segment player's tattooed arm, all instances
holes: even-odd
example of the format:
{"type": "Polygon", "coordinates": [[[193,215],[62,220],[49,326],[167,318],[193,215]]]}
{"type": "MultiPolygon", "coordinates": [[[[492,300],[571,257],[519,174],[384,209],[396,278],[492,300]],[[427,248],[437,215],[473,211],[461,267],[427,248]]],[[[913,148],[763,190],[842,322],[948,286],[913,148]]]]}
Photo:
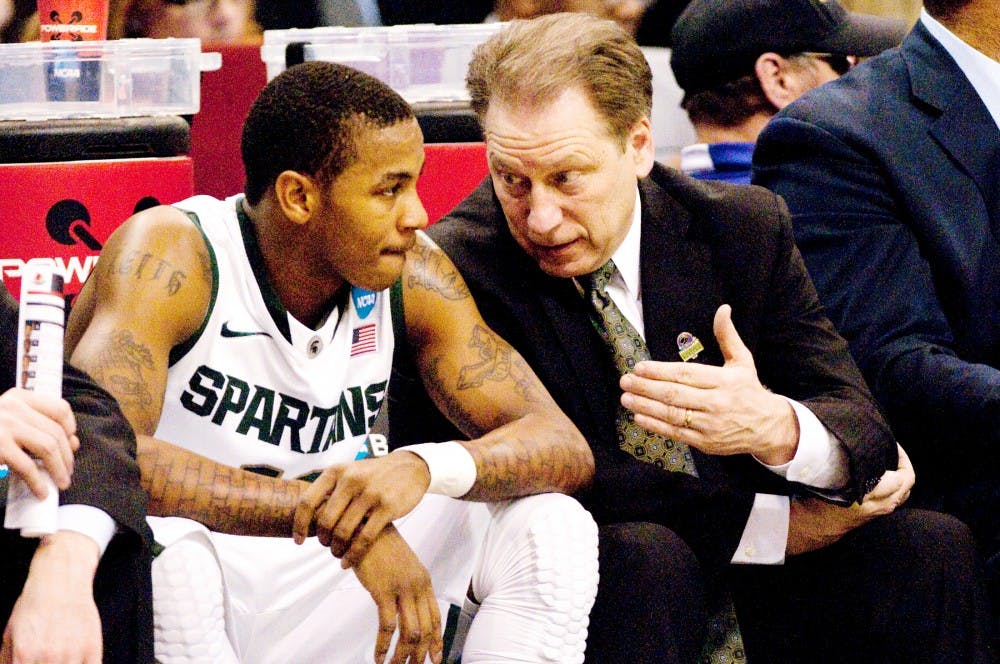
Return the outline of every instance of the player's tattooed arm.
{"type": "Polygon", "coordinates": [[[207,313],[213,285],[211,262],[204,239],[192,221],[179,210],[162,206],[139,213],[121,225],[107,241],[96,270],[81,291],[70,314],[67,326],[66,349],[71,362],[88,373],[118,400],[124,414],[136,431],[142,484],[150,496],[149,513],[160,516],[182,516],[195,519],[216,530],[233,533],[289,536],[301,483],[260,475],[221,464],[153,437],[159,424],[167,381],[170,350],[190,337],[201,325],[207,313]]]}
{"type": "Polygon", "coordinates": [[[409,253],[405,284],[407,288],[416,288],[431,291],[448,300],[462,300],[470,297],[468,289],[458,270],[441,250],[423,235],[409,253]]]}
{"type": "Polygon", "coordinates": [[[308,484],[301,481],[288,481],[220,464],[167,443],[140,435],[140,468],[144,486],[149,494],[149,511],[151,515],[179,516],[199,521],[214,531],[240,535],[271,536],[287,537],[291,535],[295,507],[308,484]]]}
{"type": "Polygon", "coordinates": [[[477,481],[465,498],[475,500],[498,500],[547,491],[571,493],[589,484],[593,474],[593,456],[585,439],[557,406],[522,356],[484,323],[459,272],[443,252],[422,234],[414,252],[419,258],[408,262],[404,274],[404,306],[408,346],[413,348],[426,390],[444,414],[471,439],[463,444],[469,449],[477,466],[477,481]],[[449,298],[445,293],[463,293],[462,297],[449,298]]]}

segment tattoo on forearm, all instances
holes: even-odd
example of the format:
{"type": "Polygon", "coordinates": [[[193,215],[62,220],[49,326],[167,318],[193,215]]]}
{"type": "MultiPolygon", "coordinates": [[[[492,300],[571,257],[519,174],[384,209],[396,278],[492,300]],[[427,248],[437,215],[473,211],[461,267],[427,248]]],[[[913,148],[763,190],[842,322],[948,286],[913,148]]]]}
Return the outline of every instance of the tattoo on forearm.
{"type": "Polygon", "coordinates": [[[179,291],[187,277],[183,271],[174,269],[172,265],[164,259],[154,256],[150,253],[136,249],[113,256],[108,269],[120,275],[132,276],[141,281],[165,281],[165,288],[169,296],[173,296],[179,291]]]}
{"type": "Polygon", "coordinates": [[[451,300],[459,300],[469,297],[469,291],[456,268],[445,260],[442,252],[418,243],[410,253],[410,258],[413,262],[407,282],[407,287],[420,287],[431,291],[435,291],[445,298],[451,300]]]}
{"type": "Polygon", "coordinates": [[[492,446],[483,454],[474,453],[478,471],[475,489],[465,498],[492,501],[528,494],[552,491],[562,491],[582,487],[588,479],[590,466],[586,459],[581,457],[573,441],[578,440],[578,434],[572,430],[557,429],[546,431],[546,444],[541,445],[534,441],[521,438],[506,438],[492,446]]]}
{"type": "Polygon", "coordinates": [[[290,536],[294,511],[299,498],[300,488],[296,483],[277,480],[213,462],[197,455],[175,452],[168,448],[153,448],[145,450],[140,459],[143,481],[150,498],[150,514],[166,516],[180,516],[196,520],[216,531],[242,535],[273,536],[290,536]]]}
{"type": "Polygon", "coordinates": [[[149,387],[147,375],[154,367],[151,351],[147,346],[137,343],[129,330],[119,330],[110,337],[109,342],[86,368],[98,382],[114,395],[119,402],[124,412],[132,418],[143,418],[142,425],[149,426],[150,412],[159,412],[154,406],[155,401],[149,387]]]}

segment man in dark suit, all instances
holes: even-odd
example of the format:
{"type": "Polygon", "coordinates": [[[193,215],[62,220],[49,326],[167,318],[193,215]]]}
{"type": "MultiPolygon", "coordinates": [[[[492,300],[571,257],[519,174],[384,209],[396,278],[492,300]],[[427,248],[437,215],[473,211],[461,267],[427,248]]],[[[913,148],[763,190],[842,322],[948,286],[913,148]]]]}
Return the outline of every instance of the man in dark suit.
{"type": "MultiPolygon", "coordinates": [[[[824,316],[792,238],[786,209],[778,197],[759,188],[700,182],[655,164],[649,126],[650,71],[634,42],[610,23],[575,13],[513,23],[475,52],[467,81],[485,136],[491,176],[449,216],[428,230],[462,272],[485,318],[521,352],[591,444],[597,468],[593,485],[579,495],[603,527],[600,584],[588,641],[588,661],[695,662],[708,629],[705,623],[722,579],[731,593],[746,652],[730,653],[753,662],[888,661],[991,661],[982,591],[967,528],[949,516],[897,507],[908,495],[913,479],[843,342],[824,316]],[[590,283],[611,260],[617,268],[605,292],[648,345],[650,361],[640,361],[622,376],[605,344],[587,298],[590,283]],[[640,428],[670,437],[635,445],[617,429],[630,413],[640,428]],[[666,469],[684,444],[692,451],[698,476],[666,469]],[[633,456],[664,447],[669,453],[646,464],[633,456]],[[622,538],[613,526],[643,522],[622,538]],[[650,565],[636,544],[645,542],[655,562],[650,565]],[[623,540],[629,558],[617,556],[623,540]]],[[[391,386],[389,416],[393,443],[439,438],[411,367],[400,361],[391,386]]]]}
{"type": "MultiPolygon", "coordinates": [[[[102,661],[119,663],[152,662],[152,613],[150,579],[151,536],[145,522],[146,497],[139,484],[134,435],[113,398],[82,373],[67,364],[64,369],[62,400],[15,388],[18,304],[4,287],[0,287],[0,462],[26,480],[40,498],[46,489],[36,483],[37,471],[25,454],[41,458],[60,491],[59,530],[40,539],[24,539],[17,530],[0,530],[0,624],[5,625],[0,661],[47,661],[96,663],[102,661]]],[[[6,510],[7,478],[0,480],[0,519],[6,510]]]]}
{"type": "Polygon", "coordinates": [[[763,132],[754,157],[754,179],[785,197],[792,212],[795,234],[822,301],[844,337],[898,438],[912,456],[919,480],[914,497],[964,518],[991,559],[994,597],[1000,599],[1000,394],[1000,30],[998,3],[986,0],[928,0],[920,19],[900,47],[862,64],[847,77],[803,97],[778,116],[763,132]]]}

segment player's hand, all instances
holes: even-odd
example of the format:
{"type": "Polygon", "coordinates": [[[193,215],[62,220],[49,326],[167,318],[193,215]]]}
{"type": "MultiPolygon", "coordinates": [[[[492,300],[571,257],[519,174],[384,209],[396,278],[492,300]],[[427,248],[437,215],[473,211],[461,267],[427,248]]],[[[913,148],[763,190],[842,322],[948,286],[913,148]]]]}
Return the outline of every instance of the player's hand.
{"type": "Polygon", "coordinates": [[[862,502],[846,507],[831,504],[815,498],[795,499],[791,501],[789,529],[786,553],[792,555],[820,549],[837,541],[847,533],[875,518],[892,512],[907,500],[915,481],[913,467],[904,450],[897,445],[899,458],[897,469],[885,472],[876,487],[863,498],[862,502]]]}
{"type": "Polygon", "coordinates": [[[378,608],[379,627],[375,648],[375,663],[380,664],[385,661],[393,634],[398,628],[399,637],[391,660],[392,664],[423,664],[428,655],[435,664],[441,663],[443,656],[443,644],[439,609],[428,572],[402,537],[391,524],[376,538],[366,555],[353,567],[358,579],[370,593],[378,608]]]}
{"type": "Polygon", "coordinates": [[[714,331],[725,361],[722,367],[694,363],[647,361],[637,363],[633,372],[621,377],[622,405],[635,412],[635,424],[712,455],[754,454],[761,462],[778,466],[793,459],[798,442],[798,421],[790,404],[783,398],[767,390],[759,380],[752,355],[743,343],[732,322],[730,305],[722,305],[715,314],[714,331]]]}
{"type": "Polygon", "coordinates": [[[7,464],[11,472],[21,477],[34,494],[40,499],[46,497],[47,491],[34,459],[40,459],[56,486],[62,489],[69,488],[73,467],[73,453],[80,447],[76,434],[76,422],[69,404],[62,399],[18,388],[12,388],[0,395],[0,463],[7,464]]]}
{"type": "Polygon", "coordinates": [[[364,555],[380,532],[392,521],[410,512],[425,494],[431,478],[426,463],[418,456],[410,452],[398,451],[382,457],[335,465],[326,469],[309,487],[297,506],[294,520],[293,535],[298,543],[307,537],[314,522],[319,541],[330,548],[334,556],[341,557],[343,568],[354,566],[364,555]]]}
{"type": "Polygon", "coordinates": [[[102,636],[100,619],[93,597],[92,584],[99,557],[98,546],[88,536],[69,531],[60,531],[43,539],[36,551],[22,592],[15,604],[4,632],[0,649],[0,663],[19,662],[45,662],[57,664],[99,664],[102,660],[102,636]]]}

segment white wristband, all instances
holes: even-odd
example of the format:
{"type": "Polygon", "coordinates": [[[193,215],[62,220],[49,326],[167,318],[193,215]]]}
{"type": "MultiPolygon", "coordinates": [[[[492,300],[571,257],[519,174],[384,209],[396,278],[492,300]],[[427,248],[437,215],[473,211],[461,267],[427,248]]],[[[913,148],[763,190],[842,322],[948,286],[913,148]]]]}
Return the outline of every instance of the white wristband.
{"type": "Polygon", "coordinates": [[[456,441],[437,443],[427,443],[404,446],[396,450],[412,452],[422,458],[427,465],[430,473],[430,483],[426,493],[445,495],[456,499],[467,494],[474,484],[477,476],[477,471],[474,459],[467,449],[456,441]]]}

